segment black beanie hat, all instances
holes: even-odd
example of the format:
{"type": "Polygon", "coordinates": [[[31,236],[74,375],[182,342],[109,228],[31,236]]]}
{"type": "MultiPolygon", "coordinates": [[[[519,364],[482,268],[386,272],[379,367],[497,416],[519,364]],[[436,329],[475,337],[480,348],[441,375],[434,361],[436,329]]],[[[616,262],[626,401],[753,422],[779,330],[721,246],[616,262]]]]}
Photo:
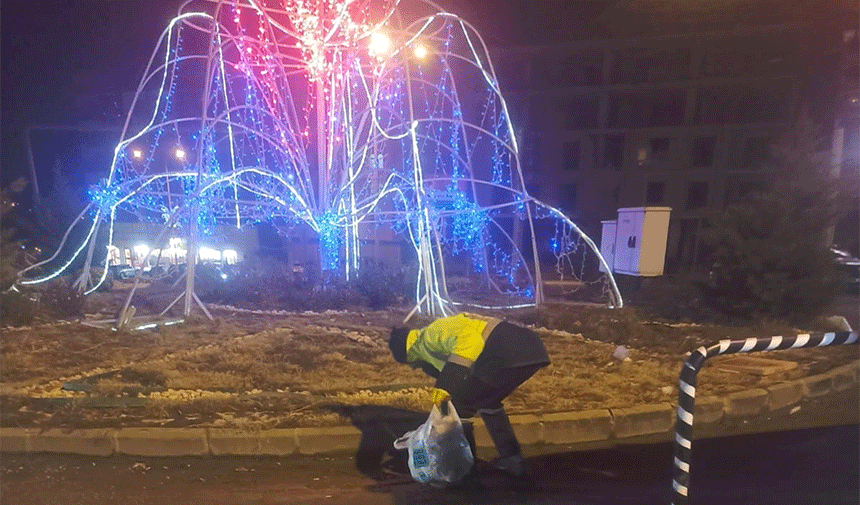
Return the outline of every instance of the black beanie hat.
{"type": "Polygon", "coordinates": [[[407,355],[406,342],[410,329],[401,327],[394,327],[391,331],[389,342],[389,347],[395,360],[400,363],[407,363],[407,355]]]}

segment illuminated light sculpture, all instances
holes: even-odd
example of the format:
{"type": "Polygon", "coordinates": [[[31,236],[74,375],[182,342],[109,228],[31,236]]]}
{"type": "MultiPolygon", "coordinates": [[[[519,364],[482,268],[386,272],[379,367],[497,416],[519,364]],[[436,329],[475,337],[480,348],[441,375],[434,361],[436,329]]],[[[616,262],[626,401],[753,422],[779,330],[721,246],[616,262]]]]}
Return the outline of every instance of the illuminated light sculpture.
{"type": "MultiPolygon", "coordinates": [[[[199,250],[198,235],[211,233],[216,224],[230,223],[238,228],[266,220],[285,231],[305,225],[319,236],[321,269],[349,279],[361,268],[362,238],[380,229],[395,229],[415,248],[417,259],[415,286],[416,309],[437,316],[453,313],[457,304],[477,305],[477,300],[453,299],[446,270],[457,263],[494,297],[493,306],[527,306],[542,302],[541,253],[554,253],[558,272],[586,283],[601,284],[608,304],[620,308],[622,301],[612,275],[597,272],[597,262],[610,271],[593,242],[562,212],[528,195],[513,127],[483,39],[469,23],[429,2],[385,0],[213,0],[209,12],[180,12],[163,32],[133,100],[107,179],[91,191],[92,201],[73,226],[83,226],[85,239],[77,245],[65,243],[46,261],[21,272],[20,284],[35,284],[60,275],[81,254],[87,266],[107,262],[95,245],[104,224],[109,246],[113,246],[113,225],[119,211],[163,226],[151,250],[162,249],[170,231],[178,228],[187,236],[186,317],[195,301],[206,311],[194,293],[194,266],[199,250]],[[50,273],[37,277],[27,275],[34,267],[50,265],[50,273]],[[402,12],[417,13],[414,21],[404,20],[402,12]]],[[[92,279],[86,267],[75,285],[90,293],[106,278],[92,279]]]]}

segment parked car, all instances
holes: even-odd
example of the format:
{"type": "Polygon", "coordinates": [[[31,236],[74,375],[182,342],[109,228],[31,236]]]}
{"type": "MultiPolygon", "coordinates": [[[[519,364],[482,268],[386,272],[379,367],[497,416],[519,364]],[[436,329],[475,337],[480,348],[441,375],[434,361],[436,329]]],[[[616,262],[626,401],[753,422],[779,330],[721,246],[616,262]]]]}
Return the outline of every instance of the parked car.
{"type": "Polygon", "coordinates": [[[113,275],[113,278],[117,280],[125,280],[132,279],[136,276],[138,269],[126,264],[121,265],[112,265],[108,268],[113,275]]]}
{"type": "Polygon", "coordinates": [[[231,277],[226,270],[216,265],[210,264],[198,264],[195,268],[195,275],[197,279],[210,280],[217,282],[225,282],[231,277]]]}
{"type": "Polygon", "coordinates": [[[860,260],[847,251],[840,249],[836,246],[829,247],[831,253],[833,262],[843,276],[843,280],[849,284],[854,285],[860,285],[860,260]]]}
{"type": "MultiPolygon", "coordinates": [[[[195,276],[197,280],[210,280],[216,282],[225,282],[232,278],[236,278],[236,271],[229,267],[222,267],[211,264],[197,264],[195,267],[195,276]]],[[[169,282],[176,282],[185,275],[186,269],[186,264],[180,264],[176,265],[170,265],[162,277],[169,282]]]]}
{"type": "Polygon", "coordinates": [[[159,278],[165,275],[166,271],[165,267],[157,265],[144,270],[143,275],[152,278],[159,278]]]}

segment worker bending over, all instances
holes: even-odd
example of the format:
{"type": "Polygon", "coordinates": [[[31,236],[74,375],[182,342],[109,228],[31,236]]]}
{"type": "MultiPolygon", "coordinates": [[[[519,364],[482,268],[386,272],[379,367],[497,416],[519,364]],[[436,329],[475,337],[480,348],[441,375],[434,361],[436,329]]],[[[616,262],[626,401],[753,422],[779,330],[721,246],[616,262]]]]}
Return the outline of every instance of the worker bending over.
{"type": "Polygon", "coordinates": [[[501,401],[536,372],[550,363],[546,350],[539,336],[531,330],[497,319],[469,314],[460,314],[438,319],[422,329],[393,328],[388,341],[394,360],[423,370],[437,379],[431,393],[431,403],[438,405],[450,398],[461,418],[472,418],[476,413],[481,416],[498,452],[498,458],[492,463],[498,468],[516,476],[522,476],[526,471],[519,444],[501,401]]]}

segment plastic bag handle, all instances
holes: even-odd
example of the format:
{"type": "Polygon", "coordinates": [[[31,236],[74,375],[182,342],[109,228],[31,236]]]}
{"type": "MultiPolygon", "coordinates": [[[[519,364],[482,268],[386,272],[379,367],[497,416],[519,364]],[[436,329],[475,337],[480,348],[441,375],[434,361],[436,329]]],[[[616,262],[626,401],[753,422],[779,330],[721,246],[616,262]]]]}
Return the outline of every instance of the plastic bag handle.
{"type": "Polygon", "coordinates": [[[458,413],[451,400],[449,400],[451,399],[447,400],[448,408],[448,416],[453,416],[457,423],[458,424],[462,424],[461,420],[458,413]]]}
{"type": "MultiPolygon", "coordinates": [[[[437,405],[433,405],[433,406],[427,420],[420,426],[416,429],[408,432],[393,442],[394,449],[408,449],[410,439],[418,433],[423,431],[426,439],[429,434],[435,422],[442,417],[437,405]]],[[[450,409],[454,407],[449,404],[450,409]]]]}
{"type": "Polygon", "coordinates": [[[407,449],[409,445],[409,440],[414,432],[418,430],[414,430],[409,432],[408,432],[401,437],[394,441],[393,445],[395,449],[407,449]]]}

